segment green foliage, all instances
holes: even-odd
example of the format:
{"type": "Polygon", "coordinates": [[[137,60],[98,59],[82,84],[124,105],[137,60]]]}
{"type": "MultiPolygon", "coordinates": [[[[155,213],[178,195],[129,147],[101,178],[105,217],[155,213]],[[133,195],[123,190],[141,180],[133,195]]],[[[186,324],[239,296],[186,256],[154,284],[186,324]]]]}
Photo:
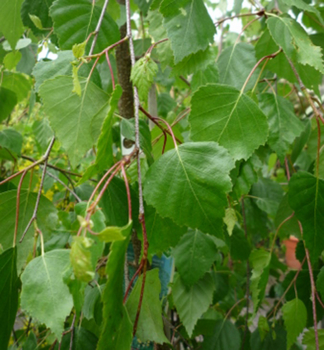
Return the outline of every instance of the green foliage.
{"type": "Polygon", "coordinates": [[[287,349],[290,349],[296,340],[299,334],[302,332],[306,325],[307,321],[307,311],[305,306],[303,302],[297,298],[288,302],[282,307],[283,317],[285,325],[287,332],[287,349]]]}
{"type": "Polygon", "coordinates": [[[321,1],[290,0],[250,2],[248,8],[243,1],[181,0],[126,0],[124,5],[118,0],[0,0],[0,347],[11,349],[146,349],[150,348],[276,350],[323,347],[323,332],[313,322],[323,318],[324,276],[324,158],[323,93],[324,7],[321,1]],[[291,235],[299,239],[294,253],[302,266],[289,269],[289,239],[291,235]]]}
{"type": "MultiPolygon", "coordinates": [[[[158,273],[158,269],[154,269],[146,273],[146,278],[145,287],[143,295],[143,300],[142,309],[138,321],[137,336],[142,342],[153,341],[160,344],[169,342],[163,331],[163,323],[161,317],[161,303],[159,299],[160,290],[161,288],[158,273]]],[[[129,313],[130,319],[134,322],[136,316],[139,298],[140,298],[143,275],[137,281],[128,300],[127,299],[126,307],[129,313]]]]}
{"type": "Polygon", "coordinates": [[[226,202],[226,193],[231,189],[231,183],[228,174],[233,167],[233,163],[226,150],[214,142],[188,142],[173,150],[169,151],[160,157],[151,167],[146,175],[144,190],[145,200],[151,205],[155,207],[160,215],[170,217],[179,225],[186,225],[220,237],[222,236],[222,219],[226,202]],[[195,215],[192,215],[192,210],[195,206],[195,215]],[[186,193],[186,197],[182,197],[181,193],[186,193]],[[203,166],[205,172],[200,171],[203,166]],[[164,196],[166,192],[169,196],[164,196]]]}
{"type": "Polygon", "coordinates": [[[1,299],[0,312],[0,318],[2,326],[0,330],[0,341],[3,346],[7,346],[9,342],[10,337],[15,320],[18,307],[18,294],[19,280],[18,280],[16,263],[17,259],[17,251],[16,247],[7,250],[0,255],[0,295],[1,299]]]}
{"type": "Polygon", "coordinates": [[[210,274],[207,274],[202,278],[194,284],[190,286],[186,286],[182,279],[179,274],[174,277],[173,294],[174,303],[176,307],[179,314],[180,319],[184,325],[188,334],[190,338],[197,322],[197,321],[208,308],[212,301],[214,287],[212,278],[210,274]]]}
{"type": "Polygon", "coordinates": [[[241,92],[230,86],[224,85],[213,84],[201,87],[194,95],[191,104],[192,107],[189,119],[191,130],[191,139],[195,141],[203,141],[201,140],[215,141],[227,149],[235,160],[244,159],[248,159],[252,154],[255,149],[264,144],[268,136],[268,129],[267,120],[265,116],[254,101],[249,97],[241,92]],[[249,117],[253,114],[253,118],[249,117]],[[200,122],[203,118],[204,122],[200,122]]]}
{"type": "Polygon", "coordinates": [[[140,99],[142,100],[146,100],[150,88],[153,82],[153,80],[158,70],[158,66],[152,59],[148,53],[144,57],[137,61],[133,68],[132,67],[131,79],[134,85],[137,87],[140,99]]]}
{"type": "Polygon", "coordinates": [[[64,320],[69,314],[73,306],[73,301],[67,286],[63,283],[63,277],[65,270],[70,266],[69,250],[53,250],[32,260],[27,266],[21,276],[22,285],[21,300],[21,307],[31,316],[51,329],[56,338],[60,338],[63,331],[64,320]],[[33,297],[36,289],[38,292],[39,298],[33,297]]]}

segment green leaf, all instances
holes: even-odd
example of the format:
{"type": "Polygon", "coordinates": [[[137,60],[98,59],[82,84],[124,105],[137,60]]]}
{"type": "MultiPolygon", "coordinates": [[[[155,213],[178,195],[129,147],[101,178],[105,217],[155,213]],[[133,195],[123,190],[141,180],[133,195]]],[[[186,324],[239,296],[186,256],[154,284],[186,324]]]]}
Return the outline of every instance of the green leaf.
{"type": "Polygon", "coordinates": [[[128,224],[122,227],[113,226],[107,227],[98,234],[98,238],[102,241],[107,242],[105,243],[112,242],[121,240],[125,240],[129,235],[131,231],[132,227],[132,221],[130,220],[128,224]]]}
{"type": "Polygon", "coordinates": [[[258,330],[260,334],[261,341],[263,342],[265,337],[269,334],[270,330],[270,329],[267,318],[261,315],[260,316],[258,322],[258,330]]]}
{"type": "Polygon", "coordinates": [[[5,88],[1,86],[0,89],[0,99],[1,103],[0,114],[0,122],[1,122],[7,118],[10,114],[15,106],[17,102],[17,98],[15,92],[5,88]]]}
{"type": "Polygon", "coordinates": [[[15,320],[18,307],[18,294],[19,280],[17,274],[17,269],[16,265],[17,259],[17,247],[8,249],[0,255],[0,297],[1,301],[0,306],[0,321],[1,325],[0,330],[0,342],[4,348],[7,348],[15,320]]]}
{"type": "Polygon", "coordinates": [[[157,64],[151,59],[150,55],[146,54],[145,56],[138,60],[132,68],[131,75],[131,79],[134,85],[137,87],[140,99],[146,101],[148,94],[150,88],[153,82],[155,76],[158,70],[157,64]]]}
{"type": "Polygon", "coordinates": [[[246,346],[250,346],[250,350],[268,350],[272,349],[281,350],[285,350],[286,348],[286,333],[283,327],[284,326],[277,323],[276,323],[274,328],[266,335],[263,341],[261,339],[260,334],[258,329],[255,330],[252,334],[250,338],[250,342],[251,343],[246,346]]]}
{"type": "MultiPolygon", "coordinates": [[[[22,55],[22,57],[18,64],[17,63],[16,69],[19,73],[20,72],[31,76],[32,70],[37,62],[36,58],[37,56],[37,51],[38,47],[37,44],[33,43],[30,45],[20,50],[20,52],[22,55]]],[[[29,116],[32,110],[32,105],[31,103],[29,110],[29,116]]],[[[31,96],[35,96],[33,91],[32,90],[31,96]]]]}
{"type": "Polygon", "coordinates": [[[324,23],[321,14],[318,9],[314,6],[305,2],[306,1],[300,0],[281,0],[283,3],[290,7],[294,6],[301,10],[311,12],[315,14],[323,26],[324,23]]]}
{"type": "Polygon", "coordinates": [[[49,30],[53,25],[51,17],[49,15],[49,9],[52,4],[54,0],[25,0],[21,8],[21,16],[24,26],[31,28],[34,34],[40,36],[46,33],[42,27],[49,30]],[[36,23],[32,20],[32,16],[33,18],[37,17],[36,23]],[[40,21],[41,27],[36,25],[40,21]]]}
{"type": "MultiPolygon", "coordinates": [[[[153,38],[155,42],[156,42],[165,38],[168,36],[166,30],[162,24],[163,20],[163,16],[157,11],[149,11],[147,18],[150,24],[148,29],[150,34],[153,38]]],[[[173,65],[173,53],[170,40],[162,43],[156,46],[155,51],[156,51],[160,61],[162,69],[165,69],[169,65],[173,65]]]]}
{"type": "MultiPolygon", "coordinates": [[[[313,328],[311,329],[310,329],[306,332],[304,334],[302,342],[303,345],[306,345],[306,350],[316,350],[315,332],[313,328]]],[[[320,349],[324,347],[324,330],[322,329],[318,329],[318,333],[319,349],[320,349]]]]}
{"type": "MultiPolygon", "coordinates": [[[[64,50],[72,49],[73,45],[77,43],[81,43],[85,41],[91,32],[94,32],[101,13],[101,8],[86,0],[56,0],[50,8],[50,14],[54,23],[54,30],[57,35],[59,40],[60,48],[64,50]]],[[[116,23],[107,12],[106,12],[103,18],[100,31],[98,35],[94,53],[100,52],[120,39],[119,29],[116,23]]],[[[89,43],[93,42],[90,38],[89,43]]]]}
{"type": "Polygon", "coordinates": [[[17,102],[20,102],[25,99],[28,95],[30,91],[31,87],[31,81],[28,76],[24,74],[12,72],[7,72],[5,71],[1,74],[3,74],[1,87],[12,91],[16,94],[17,100],[17,102]]]}
{"type": "MultiPolygon", "coordinates": [[[[140,141],[140,145],[148,159],[152,161],[152,156],[151,154],[152,150],[151,137],[151,133],[148,125],[144,120],[140,119],[139,122],[140,141]]],[[[129,120],[127,119],[122,119],[120,126],[121,130],[121,134],[125,137],[130,140],[135,141],[135,122],[134,118],[133,118],[129,120]]]]}
{"type": "Polygon", "coordinates": [[[105,216],[108,226],[125,226],[128,222],[128,206],[127,195],[125,187],[125,183],[121,178],[114,177],[109,185],[102,198],[99,204],[105,216]]]}
{"type": "Polygon", "coordinates": [[[287,221],[283,224],[281,223],[285,220],[290,216],[292,215],[293,211],[290,206],[288,202],[289,198],[288,194],[285,194],[278,208],[274,223],[277,228],[281,225],[278,233],[280,238],[287,238],[291,235],[295,235],[296,237],[300,237],[300,231],[297,218],[294,216],[287,221]]]}
{"type": "Polygon", "coordinates": [[[151,4],[153,0],[134,0],[134,1],[137,5],[139,8],[142,13],[143,11],[143,15],[146,16],[147,12],[150,7],[151,4]]]}
{"type": "Polygon", "coordinates": [[[226,85],[211,84],[202,87],[194,93],[191,103],[191,112],[189,118],[191,130],[190,136],[193,141],[216,141],[222,146],[226,148],[235,160],[249,158],[255,149],[266,142],[268,134],[268,127],[266,117],[253,100],[234,88],[226,85]]]}
{"type": "Polygon", "coordinates": [[[144,186],[144,195],[148,204],[154,206],[161,217],[167,217],[171,218],[179,225],[184,225],[201,230],[222,238],[223,217],[225,213],[225,207],[227,204],[226,193],[230,191],[231,187],[231,182],[228,175],[230,170],[234,167],[234,163],[225,149],[213,142],[189,142],[179,146],[178,148],[171,150],[162,155],[150,168],[146,174],[144,186]]]}
{"type": "MultiPolygon", "coordinates": [[[[6,249],[12,247],[15,222],[16,210],[17,190],[11,190],[1,193],[0,194],[0,241],[3,248],[6,249]]],[[[41,195],[37,216],[37,224],[44,236],[45,242],[51,231],[55,228],[57,221],[57,211],[53,204],[48,199],[41,195]]],[[[37,196],[37,193],[31,193],[22,189],[20,196],[19,217],[17,236],[17,240],[20,239],[25,229],[33,214],[37,196]]],[[[17,266],[19,273],[21,269],[25,264],[27,257],[33,250],[34,234],[34,229],[32,226],[26,234],[24,240],[18,245],[17,266]]]]}
{"type": "MultiPolygon", "coordinates": [[[[286,79],[292,83],[298,83],[297,79],[287,59],[286,55],[282,52],[273,59],[267,62],[266,69],[267,69],[281,77],[286,79]]],[[[321,82],[321,76],[316,69],[309,65],[305,65],[301,64],[294,60],[294,65],[297,71],[306,87],[314,90],[318,90],[318,86],[321,82]]],[[[275,43],[270,34],[268,29],[263,33],[257,43],[256,48],[256,55],[258,60],[265,56],[273,53],[279,51],[279,46],[275,43]]]]}
{"type": "MultiPolygon", "coordinates": [[[[72,266],[70,266],[65,272],[63,276],[63,280],[66,285],[68,286],[70,294],[72,295],[74,308],[77,315],[80,315],[84,301],[84,294],[87,283],[88,282],[83,282],[80,280],[81,278],[85,279],[90,276],[85,273],[90,271],[86,271],[83,274],[80,270],[76,270],[78,276],[74,275],[72,266]]],[[[70,255],[70,261],[71,259],[71,253],[70,255]]]]}
{"type": "MultiPolygon", "coordinates": [[[[187,227],[183,226],[179,226],[170,219],[161,217],[152,206],[146,206],[145,211],[145,222],[147,234],[147,238],[149,243],[148,253],[151,255],[159,254],[159,255],[166,251],[171,247],[176,246],[180,239],[183,234],[187,231],[187,227]]],[[[142,234],[139,238],[142,239],[142,234]]]]}
{"type": "Polygon", "coordinates": [[[130,237],[128,236],[124,240],[116,241],[111,244],[110,251],[106,267],[106,271],[108,278],[102,297],[103,305],[102,317],[103,317],[102,327],[97,349],[99,350],[112,349],[130,349],[133,337],[132,334],[132,325],[127,311],[123,303],[123,298],[124,292],[123,288],[124,278],[124,269],[125,257],[130,237]]]}
{"type": "Polygon", "coordinates": [[[71,346],[71,332],[69,332],[63,336],[60,346],[60,350],[76,350],[80,349],[95,350],[97,345],[98,340],[96,336],[92,333],[86,329],[78,326],[73,329],[73,336],[72,349],[71,346]]]}
{"type": "Polygon", "coordinates": [[[166,118],[169,112],[173,110],[172,109],[176,107],[177,104],[176,104],[175,100],[171,97],[169,93],[162,93],[158,95],[157,100],[158,115],[162,116],[162,117],[166,118]]]}
{"type": "Polygon", "coordinates": [[[235,225],[238,220],[237,218],[235,209],[231,208],[227,208],[225,211],[225,216],[223,220],[227,227],[228,235],[231,236],[235,225]]]}
{"type": "Polygon", "coordinates": [[[264,178],[260,177],[257,183],[253,184],[252,188],[251,193],[254,197],[257,197],[256,202],[257,205],[260,209],[273,216],[275,216],[277,212],[280,203],[283,197],[283,191],[280,185],[276,182],[271,180],[272,179],[264,178]]]}
{"type": "Polygon", "coordinates": [[[46,80],[55,78],[56,76],[65,75],[72,75],[72,67],[71,63],[74,58],[72,51],[68,50],[69,51],[59,51],[55,60],[50,61],[46,61],[40,60],[35,66],[32,73],[36,80],[35,89],[37,92],[41,84],[46,80]]]}
{"type": "Polygon", "coordinates": [[[190,338],[191,337],[195,326],[198,320],[202,315],[209,307],[212,302],[214,289],[214,285],[213,280],[210,274],[207,274],[195,284],[189,287],[184,284],[179,274],[176,274],[174,278],[174,282],[172,286],[172,290],[173,300],[175,305],[181,321],[186,329],[187,332],[190,338]]]}
{"type": "Polygon", "coordinates": [[[20,60],[22,56],[20,52],[21,51],[13,51],[9,53],[4,57],[4,58],[3,62],[6,68],[6,69],[11,70],[15,68],[20,60]]]}
{"type": "MultiPolygon", "coordinates": [[[[222,50],[217,62],[219,73],[219,84],[225,84],[230,85],[238,89],[241,89],[245,81],[249,75],[251,71],[257,62],[255,55],[255,50],[253,45],[246,43],[241,42],[233,45],[222,50]]],[[[247,91],[248,90],[252,89],[257,79],[258,75],[258,70],[252,76],[249,81],[246,87],[247,91]]]]}
{"type": "Polygon", "coordinates": [[[163,24],[166,29],[171,42],[171,46],[174,53],[174,59],[176,64],[187,56],[200,50],[205,50],[209,44],[213,42],[213,37],[216,32],[215,27],[202,0],[182,0],[177,2],[177,6],[174,6],[174,0],[163,0],[160,7],[160,12],[164,18],[163,24]],[[197,23],[203,23],[203,25],[197,25],[197,23]]]}
{"type": "MultiPolygon", "coordinates": [[[[146,275],[145,285],[141,310],[139,317],[136,335],[142,342],[153,341],[160,344],[169,342],[163,331],[162,310],[162,306],[159,297],[161,286],[159,278],[159,269],[154,269],[147,272],[146,275]]],[[[130,316],[130,318],[134,323],[136,315],[142,286],[143,274],[137,280],[135,285],[126,303],[126,307],[130,316]]]]}
{"type": "Polygon", "coordinates": [[[122,94],[121,86],[117,84],[110,98],[109,103],[109,109],[107,114],[102,125],[100,135],[97,142],[97,152],[96,156],[95,163],[89,167],[88,167],[79,183],[80,184],[87,180],[96,174],[111,166],[113,163],[113,153],[112,149],[113,141],[112,133],[113,121],[113,115],[116,108],[117,108],[118,102],[122,94]]]}
{"type": "Polygon", "coordinates": [[[42,23],[39,17],[35,15],[28,14],[31,20],[36,27],[37,28],[41,30],[43,29],[42,23]]]}
{"type": "Polygon", "coordinates": [[[85,55],[85,49],[87,42],[85,41],[79,44],[74,44],[72,48],[72,52],[75,58],[79,59],[80,58],[85,55]]]}
{"type": "Polygon", "coordinates": [[[287,151],[294,140],[301,134],[304,129],[304,126],[301,121],[297,118],[294,112],[293,105],[286,99],[275,94],[262,94],[260,107],[268,119],[269,127],[269,135],[268,144],[277,154],[279,158],[283,161],[287,151]]]}
{"type": "Polygon", "coordinates": [[[191,82],[191,87],[193,91],[197,91],[199,87],[203,85],[207,85],[209,83],[218,83],[219,81],[219,73],[218,69],[215,65],[211,64],[206,67],[206,68],[202,70],[198,70],[193,76],[191,82]]]}
{"type": "Polygon", "coordinates": [[[21,276],[22,283],[21,304],[22,309],[26,311],[31,316],[51,329],[57,339],[60,339],[64,328],[64,321],[71,311],[73,305],[73,301],[67,286],[63,283],[63,274],[70,264],[70,250],[53,250],[32,260],[27,266],[21,276]],[[37,291],[38,298],[35,298],[35,291],[37,291]]]}
{"type": "Polygon", "coordinates": [[[20,155],[23,141],[23,139],[22,135],[18,132],[11,128],[7,128],[1,131],[0,132],[0,148],[2,147],[7,149],[13,153],[19,155],[20,155]]]}
{"type": "Polygon", "coordinates": [[[24,31],[23,25],[21,20],[20,11],[21,6],[24,0],[2,0],[0,3],[0,30],[8,41],[12,49],[14,49],[18,40],[24,31]]]}
{"type": "Polygon", "coordinates": [[[81,96],[81,92],[82,94],[80,82],[78,76],[78,68],[77,66],[73,66],[72,72],[73,80],[73,88],[72,92],[77,94],[80,98],[81,96]]]}
{"type": "Polygon", "coordinates": [[[54,135],[53,131],[50,126],[47,118],[42,118],[41,120],[37,120],[33,123],[32,128],[33,133],[35,137],[35,139],[37,143],[40,147],[42,151],[46,150],[48,146],[50,141],[54,135]]]}
{"type": "Polygon", "coordinates": [[[89,248],[93,245],[94,241],[86,237],[80,236],[73,236],[73,240],[71,246],[70,257],[71,263],[75,277],[81,281],[87,283],[94,279],[95,275],[95,266],[93,266],[91,259],[91,251],[89,248]]]}
{"type": "Polygon", "coordinates": [[[301,300],[296,298],[285,303],[282,308],[283,317],[285,325],[287,332],[287,350],[289,350],[296,340],[299,335],[303,330],[306,326],[307,322],[307,312],[306,308],[304,304],[301,300]]]}
{"type": "Polygon", "coordinates": [[[173,250],[172,254],[175,259],[175,264],[183,282],[186,286],[190,286],[196,283],[210,268],[216,258],[217,250],[215,243],[211,237],[197,230],[189,230],[189,232],[183,236],[178,244],[173,250]]]}
{"type": "Polygon", "coordinates": [[[89,132],[91,121],[94,116],[99,114],[103,116],[107,115],[108,103],[108,95],[94,84],[84,79],[80,79],[81,88],[82,92],[80,97],[72,92],[74,86],[72,77],[59,76],[53,79],[45,81],[40,87],[39,92],[44,102],[44,109],[48,116],[51,126],[56,134],[58,139],[62,144],[69,156],[72,166],[76,167],[84,154],[94,143],[89,132]]]}
{"type": "Polygon", "coordinates": [[[227,349],[236,350],[240,350],[241,340],[240,334],[238,330],[230,321],[226,320],[218,320],[215,325],[212,336],[205,336],[202,348],[204,350],[215,350],[213,349],[222,350],[229,350],[227,349]]]}
{"type": "Polygon", "coordinates": [[[299,172],[293,175],[289,183],[289,204],[294,211],[297,218],[301,223],[303,227],[303,237],[310,254],[311,261],[316,262],[324,247],[324,238],[322,233],[324,229],[324,217],[323,213],[324,207],[324,198],[322,194],[324,190],[324,180],[319,179],[308,173],[304,172],[299,172]]]}
{"type": "Polygon", "coordinates": [[[324,295],[324,267],[322,267],[317,277],[316,282],[316,287],[320,294],[323,299],[324,295]]]}
{"type": "Polygon", "coordinates": [[[251,284],[250,289],[251,289],[254,311],[254,315],[258,309],[260,304],[263,299],[265,294],[265,289],[268,281],[270,266],[271,256],[270,252],[260,249],[252,251],[250,257],[250,261],[253,267],[251,279],[251,284]]]}
{"type": "Polygon", "coordinates": [[[250,255],[251,251],[251,248],[249,243],[246,237],[245,236],[244,231],[235,226],[233,232],[233,233],[230,238],[230,254],[232,259],[235,260],[239,260],[244,261],[248,259],[250,255]]]}
{"type": "Polygon", "coordinates": [[[193,53],[186,57],[175,65],[172,70],[172,76],[177,76],[182,75],[187,76],[193,73],[195,73],[205,69],[209,64],[214,64],[215,58],[214,52],[208,47],[205,51],[201,50],[195,53],[193,53]]]}
{"type": "Polygon", "coordinates": [[[240,199],[242,195],[248,194],[250,190],[253,183],[257,182],[258,178],[256,170],[257,170],[259,161],[257,157],[257,156],[254,155],[246,161],[241,162],[238,166],[238,174],[236,180],[235,182],[234,180],[233,192],[236,196],[239,200],[240,199]]]}
{"type": "Polygon", "coordinates": [[[272,17],[267,20],[267,25],[270,33],[277,45],[281,46],[284,52],[290,59],[295,60],[304,65],[308,64],[318,70],[319,72],[324,73],[324,67],[322,57],[321,48],[314,45],[302,27],[295,21],[291,18],[283,17],[272,17]]]}

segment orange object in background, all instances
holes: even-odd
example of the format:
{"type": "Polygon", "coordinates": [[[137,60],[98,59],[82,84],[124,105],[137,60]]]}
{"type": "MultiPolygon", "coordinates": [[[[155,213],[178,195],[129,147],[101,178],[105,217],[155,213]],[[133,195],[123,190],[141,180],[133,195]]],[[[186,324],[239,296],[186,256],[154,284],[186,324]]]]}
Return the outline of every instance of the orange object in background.
{"type": "Polygon", "coordinates": [[[300,262],[296,257],[295,252],[297,244],[299,240],[295,237],[294,236],[290,236],[288,240],[283,241],[286,247],[286,251],[285,255],[286,261],[287,266],[291,268],[292,269],[298,269],[301,267],[301,263],[300,262]]]}

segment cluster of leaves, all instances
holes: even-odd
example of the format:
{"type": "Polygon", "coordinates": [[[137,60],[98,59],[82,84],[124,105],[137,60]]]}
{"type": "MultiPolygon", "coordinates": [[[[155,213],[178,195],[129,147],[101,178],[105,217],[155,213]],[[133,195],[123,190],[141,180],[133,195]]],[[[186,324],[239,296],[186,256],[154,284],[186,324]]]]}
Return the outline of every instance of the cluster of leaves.
{"type": "MultiPolygon", "coordinates": [[[[14,0],[0,2],[0,345],[12,349],[123,349],[153,347],[179,349],[295,349],[300,338],[308,350],[324,348],[324,332],[316,327],[323,316],[324,280],[324,189],[322,80],[323,76],[324,3],[309,4],[301,0],[260,1],[244,9],[240,0],[229,11],[210,0],[136,0],[116,1],[64,0],[14,0]],[[129,42],[131,59],[135,59],[129,79],[134,86],[135,119],[126,119],[120,114],[123,89],[119,80],[123,63],[117,60],[116,47],[129,42]],[[288,270],[284,262],[284,243],[292,234],[300,240],[295,253],[301,265],[297,271],[288,270]],[[233,33],[229,24],[234,17],[242,20],[242,33],[233,33]],[[220,21],[212,15],[214,8],[223,12],[220,21]],[[128,29],[126,37],[120,35],[126,20],[128,29]]],[[[126,54],[121,60],[131,60],[126,54]]]]}

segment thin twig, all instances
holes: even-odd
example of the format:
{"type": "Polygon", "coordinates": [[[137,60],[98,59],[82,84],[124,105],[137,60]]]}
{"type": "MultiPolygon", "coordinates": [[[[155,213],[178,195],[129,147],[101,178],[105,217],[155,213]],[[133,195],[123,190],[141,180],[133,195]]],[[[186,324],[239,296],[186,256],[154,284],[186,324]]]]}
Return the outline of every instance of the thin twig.
{"type": "Polygon", "coordinates": [[[44,162],[44,164],[43,171],[36,201],[34,210],[33,215],[28,224],[19,242],[21,243],[30,227],[33,222],[33,221],[37,219],[37,214],[43,186],[46,173],[46,169],[50,153],[55,141],[55,137],[53,137],[43,158],[44,162]]]}
{"type": "Polygon", "coordinates": [[[94,36],[89,53],[89,55],[92,55],[93,52],[95,47],[99,32],[106,10],[107,6],[108,6],[109,0],[105,0],[105,2],[102,9],[98,22],[96,27],[94,36]]]}
{"type": "Polygon", "coordinates": [[[78,202],[82,202],[82,201],[74,191],[67,186],[64,182],[54,175],[47,170],[46,171],[47,175],[51,177],[56,181],[60,183],[63,187],[73,195],[78,202]]]}
{"type": "MultiPolygon", "coordinates": [[[[314,327],[315,338],[316,350],[320,350],[319,345],[318,331],[317,324],[316,303],[316,289],[313,272],[308,249],[305,244],[305,242],[304,241],[304,245],[306,256],[308,267],[310,277],[311,289],[311,295],[313,319],[314,327]]],[[[303,236],[303,229],[302,225],[300,221],[298,221],[299,228],[302,236],[303,236]]]]}
{"type": "Polygon", "coordinates": [[[281,53],[282,49],[280,48],[279,50],[272,54],[262,57],[255,65],[249,74],[241,90],[241,93],[243,93],[251,77],[260,64],[265,60],[271,59],[275,57],[280,53],[281,53]]]}
{"type": "Polygon", "coordinates": [[[277,310],[279,306],[285,297],[285,296],[297,279],[300,272],[301,272],[304,262],[305,264],[306,258],[305,256],[299,268],[294,277],[291,281],[286,289],[275,306],[272,310],[267,316],[267,319],[271,317],[272,313],[274,318],[276,315],[277,310]]]}
{"type": "MultiPolygon", "coordinates": [[[[67,176],[67,174],[81,178],[82,176],[83,175],[67,170],[63,169],[51,164],[47,164],[47,168],[48,167],[61,172],[64,176],[65,175],[71,184],[72,185],[73,183],[70,177],[67,176]]],[[[35,163],[37,161],[31,157],[23,155],[21,155],[21,158],[24,159],[28,160],[35,163]]],[[[95,181],[96,180],[90,179],[91,181],[95,181]]]]}
{"type": "Polygon", "coordinates": [[[72,350],[73,348],[73,344],[74,332],[74,328],[76,317],[76,313],[75,313],[72,321],[71,328],[71,332],[70,343],[69,350],[72,350]]]}
{"type": "Polygon", "coordinates": [[[14,235],[13,246],[17,245],[16,244],[17,234],[18,230],[19,216],[20,200],[20,196],[22,184],[26,174],[27,174],[27,171],[25,170],[22,175],[20,180],[19,183],[17,190],[16,210],[15,226],[14,235]]]}
{"type": "Polygon", "coordinates": [[[161,129],[164,134],[166,133],[168,134],[176,141],[175,144],[180,143],[178,144],[182,144],[181,140],[180,140],[177,138],[175,136],[170,125],[164,120],[160,118],[151,116],[141,105],[139,108],[141,112],[142,112],[155,124],[161,129]],[[169,129],[165,129],[157,122],[160,121],[166,124],[168,128],[169,129]]]}
{"type": "Polygon", "coordinates": [[[253,15],[260,16],[264,16],[265,13],[264,10],[262,10],[255,13],[247,13],[235,15],[221,19],[216,22],[215,23],[216,27],[223,23],[225,21],[237,18],[251,16],[255,16],[253,15]]]}

